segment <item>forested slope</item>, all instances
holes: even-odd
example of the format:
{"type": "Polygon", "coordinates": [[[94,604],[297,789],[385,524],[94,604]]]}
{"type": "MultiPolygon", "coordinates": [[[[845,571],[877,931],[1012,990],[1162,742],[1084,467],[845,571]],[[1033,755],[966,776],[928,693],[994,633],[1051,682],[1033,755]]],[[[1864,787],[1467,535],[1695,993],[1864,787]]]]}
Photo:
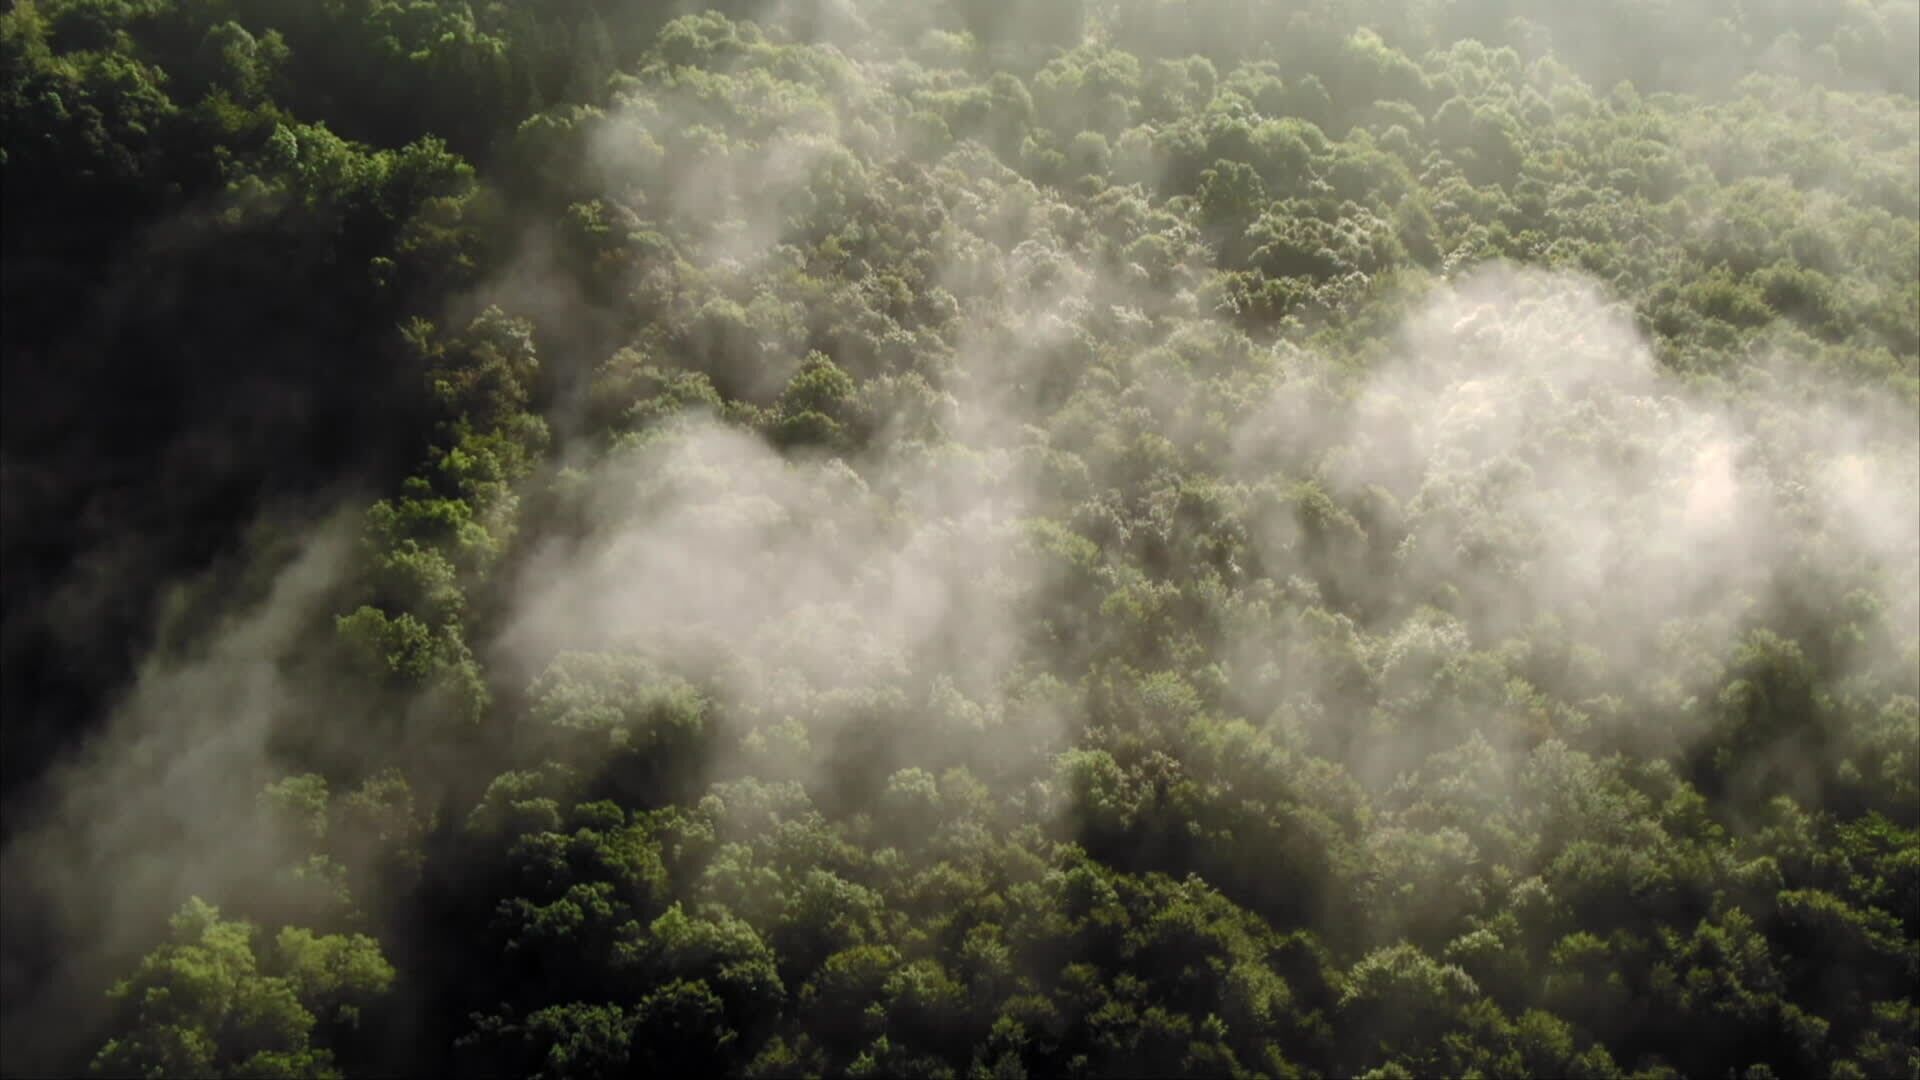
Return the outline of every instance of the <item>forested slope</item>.
{"type": "Polygon", "coordinates": [[[798,0],[699,7],[604,0],[11,0],[0,20],[4,822],[0,1066],[8,1075],[455,1076],[1920,1076],[1920,5],[1910,0],[1057,0],[798,0]]]}

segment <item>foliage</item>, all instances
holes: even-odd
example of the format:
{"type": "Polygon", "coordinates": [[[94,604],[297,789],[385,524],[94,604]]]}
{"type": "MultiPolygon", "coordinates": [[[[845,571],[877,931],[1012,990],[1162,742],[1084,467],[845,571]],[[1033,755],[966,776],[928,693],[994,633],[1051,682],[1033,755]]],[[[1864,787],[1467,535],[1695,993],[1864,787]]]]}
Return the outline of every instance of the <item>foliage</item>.
{"type": "MultiPolygon", "coordinates": [[[[194,899],[108,996],[113,1015],[85,1052],[105,1075],[1501,1075],[1905,1075],[1920,1070],[1920,562],[1914,413],[1920,402],[1920,27],[1912,2],[1459,3],[1428,0],[722,4],[672,17],[663,5],[16,0],[0,18],[4,202],[8,787],[38,779],[108,711],[172,579],[235,551],[262,498],[349,500],[358,541],[304,636],[269,665],[302,689],[260,723],[270,871],[213,882],[268,933],[194,899]]],[[[88,1059],[60,1045],[33,1068],[72,1072],[88,1059]]]]}

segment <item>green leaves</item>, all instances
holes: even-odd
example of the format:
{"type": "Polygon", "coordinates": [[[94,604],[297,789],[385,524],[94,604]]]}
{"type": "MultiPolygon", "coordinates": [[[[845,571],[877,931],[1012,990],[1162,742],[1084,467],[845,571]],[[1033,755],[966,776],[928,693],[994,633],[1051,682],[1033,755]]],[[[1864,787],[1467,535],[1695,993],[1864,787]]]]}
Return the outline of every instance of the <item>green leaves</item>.
{"type": "Polygon", "coordinates": [[[337,1075],[329,1048],[313,1045],[317,1013],[325,1022],[320,1032],[356,1027],[360,1011],[375,1004],[391,986],[395,973],[372,940],[363,936],[318,935],[296,927],[285,927],[265,956],[255,956],[253,925],[222,919],[218,910],[195,898],[172,919],[172,940],[147,956],[133,975],[115,985],[110,996],[119,1014],[119,1034],[95,1055],[93,1071],[104,1075],[274,1077],[324,1077],[337,1075]]]}
{"type": "Polygon", "coordinates": [[[533,685],[535,719],[561,730],[602,741],[603,745],[588,747],[587,752],[597,759],[610,750],[643,756],[684,746],[700,735],[709,702],[689,682],[667,674],[641,658],[611,654],[566,653],[559,656],[533,685]]]}
{"type": "MultiPolygon", "coordinates": [[[[315,677],[318,721],[261,740],[292,775],[264,793],[287,870],[265,909],[317,913],[267,939],[199,904],[113,997],[122,1014],[101,1071],[254,1075],[445,1067],[439,1044],[382,1057],[381,1001],[400,980],[364,927],[407,956],[422,1043],[471,1023],[463,1065],[544,1076],[705,1073],[903,1075],[1582,1075],[1912,1071],[1919,737],[1906,532],[1908,422],[1865,419],[1913,398],[1920,306],[1904,8],[1645,5],[1117,3],[800,4],[746,17],[438,0],[301,5],[24,0],[0,16],[10,315],[45,325],[8,342],[9,371],[84,373],[59,420],[134,401],[75,443],[123,443],[175,470],[214,456],[132,426],[218,388],[270,387],[263,429],[308,411],[341,434],[261,455],[315,466],[377,490],[315,677]],[[580,552],[604,553],[603,574],[528,617],[528,592],[574,579],[580,552]],[[119,309],[179,295],[187,314],[122,323],[119,309]],[[56,318],[62,281],[101,304],[56,318]],[[1470,272],[1498,260],[1553,274],[1470,272]]],[[[28,460],[39,436],[8,441],[33,486],[84,493],[49,521],[88,520],[120,495],[28,460]]],[[[197,510],[164,497],[110,532],[197,510]]]]}
{"type": "Polygon", "coordinates": [[[1422,1071],[1430,1070],[1436,1062],[1433,1052],[1449,1029],[1460,1023],[1465,1009],[1480,994],[1477,986],[1462,969],[1439,963],[1415,947],[1403,944],[1373,951],[1359,961],[1349,973],[1339,1001],[1343,1031],[1349,1032],[1348,1067],[1361,1067],[1385,1061],[1402,1060],[1422,1071]]]}
{"type": "Polygon", "coordinates": [[[274,941],[274,961],[302,1003],[324,1021],[348,1028],[358,1027],[362,1016],[391,988],[396,972],[382,954],[377,942],[363,935],[317,935],[302,927],[283,927],[274,941]]]}

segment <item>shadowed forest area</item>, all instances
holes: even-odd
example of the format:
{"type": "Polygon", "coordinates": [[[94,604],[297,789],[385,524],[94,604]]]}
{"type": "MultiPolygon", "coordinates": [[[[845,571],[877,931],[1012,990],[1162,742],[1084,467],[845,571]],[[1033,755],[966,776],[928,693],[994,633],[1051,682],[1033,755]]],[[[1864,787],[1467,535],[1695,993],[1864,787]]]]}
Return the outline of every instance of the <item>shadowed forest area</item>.
{"type": "Polygon", "coordinates": [[[747,0],[707,5],[619,0],[1,0],[0,716],[0,1070],[9,1076],[910,1077],[1916,1077],[1920,1063],[1920,1],[1903,0],[747,0]]]}

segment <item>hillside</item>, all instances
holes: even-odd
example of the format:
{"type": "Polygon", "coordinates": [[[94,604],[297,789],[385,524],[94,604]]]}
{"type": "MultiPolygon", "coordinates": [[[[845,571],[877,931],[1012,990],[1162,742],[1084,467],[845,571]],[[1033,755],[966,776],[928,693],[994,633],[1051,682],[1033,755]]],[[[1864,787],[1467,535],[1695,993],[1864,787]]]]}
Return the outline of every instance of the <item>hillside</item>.
{"type": "Polygon", "coordinates": [[[697,6],[592,0],[9,0],[0,19],[0,480],[1,1071],[10,1076],[1427,1076],[1920,1077],[1920,4],[1913,0],[939,0],[790,0],[697,6]]]}

